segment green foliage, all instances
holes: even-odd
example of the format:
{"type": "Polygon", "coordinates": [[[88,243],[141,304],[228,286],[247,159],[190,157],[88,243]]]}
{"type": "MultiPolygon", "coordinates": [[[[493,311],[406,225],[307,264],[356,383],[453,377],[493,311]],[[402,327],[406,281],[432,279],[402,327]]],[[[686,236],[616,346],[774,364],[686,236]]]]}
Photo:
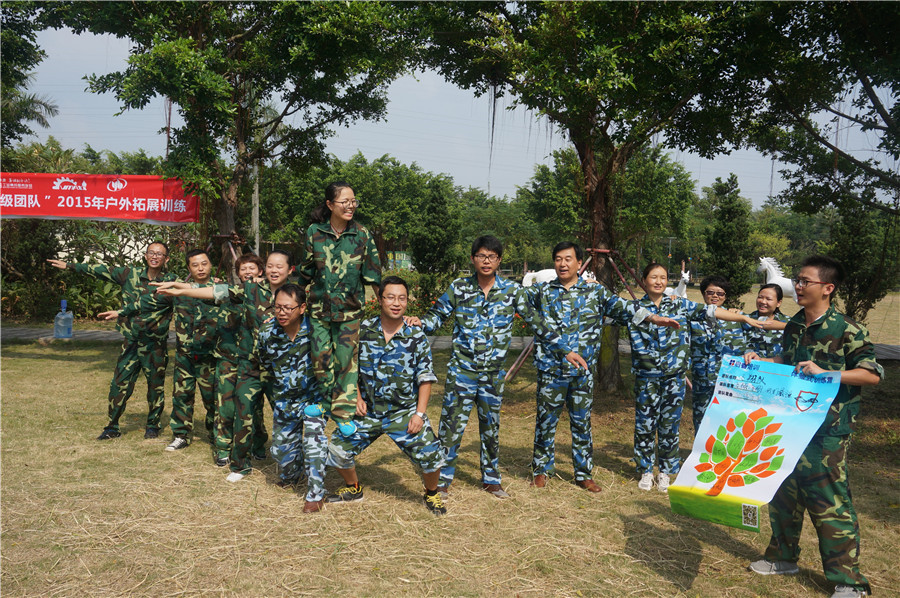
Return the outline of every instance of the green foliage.
{"type": "Polygon", "coordinates": [[[736,175],[732,174],[726,182],[718,177],[712,187],[704,188],[704,193],[711,197],[713,204],[713,225],[706,238],[706,244],[709,254],[706,264],[706,274],[716,274],[724,276],[731,282],[732,288],[728,301],[730,306],[741,296],[749,291],[755,279],[756,260],[752,252],[753,248],[747,243],[750,233],[750,205],[748,201],[740,197],[736,175]]]}

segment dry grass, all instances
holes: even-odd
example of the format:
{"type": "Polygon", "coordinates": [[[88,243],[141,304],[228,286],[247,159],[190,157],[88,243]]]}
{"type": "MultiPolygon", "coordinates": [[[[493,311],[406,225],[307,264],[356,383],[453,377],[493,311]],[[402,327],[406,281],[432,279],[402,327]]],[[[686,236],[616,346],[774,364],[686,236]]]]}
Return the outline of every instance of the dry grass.
{"type": "MultiPolygon", "coordinates": [[[[4,344],[2,355],[2,595],[7,596],[266,596],[351,594],[357,596],[592,596],[605,593],[622,596],[820,596],[831,590],[821,572],[813,531],[805,530],[801,575],[788,579],[759,578],[744,569],[765,547],[767,532],[758,535],[673,515],[663,494],[639,492],[630,462],[633,408],[621,398],[605,398],[594,414],[596,478],[605,490],[596,497],[573,486],[567,421],[564,416],[558,438],[558,475],[544,491],[528,488],[534,418],[534,374],[529,365],[507,390],[501,428],[501,464],[511,500],[501,502],[478,490],[477,426],[474,419],[462,443],[462,454],[446,517],[434,518],[421,503],[421,486],[412,467],[387,438],[377,441],[360,459],[359,473],[367,492],[364,503],[334,507],[315,515],[302,515],[302,496],[274,486],[275,466],[268,460],[241,484],[226,484],[224,471],[213,466],[209,445],[198,438],[186,451],[164,453],[169,434],[156,441],[143,441],[144,385],[140,383],[125,415],[122,438],[105,444],[94,440],[105,420],[106,393],[117,349],[115,344],[68,343],[64,345],[4,344]]],[[[900,586],[895,556],[900,550],[900,444],[896,381],[866,393],[866,414],[853,449],[854,494],[863,532],[863,568],[879,595],[888,595],[900,586]]],[[[438,386],[429,413],[436,422],[442,389],[438,386]]],[[[438,374],[442,379],[448,354],[438,352],[438,374]]],[[[682,447],[689,449],[691,432],[688,414],[682,447]]],[[[329,472],[328,487],[339,485],[338,476],[329,472]]],[[[890,374],[896,380],[900,366],[892,364],[890,374]]]]}

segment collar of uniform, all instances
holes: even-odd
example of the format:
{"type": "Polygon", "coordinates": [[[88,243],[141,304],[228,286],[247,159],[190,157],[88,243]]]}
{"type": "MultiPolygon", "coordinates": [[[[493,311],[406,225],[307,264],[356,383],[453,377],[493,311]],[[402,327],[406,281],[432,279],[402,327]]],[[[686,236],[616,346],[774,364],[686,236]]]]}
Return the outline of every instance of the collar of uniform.
{"type": "MultiPolygon", "coordinates": [[[[331,225],[330,221],[321,222],[316,225],[319,231],[329,235],[336,239],[338,238],[332,229],[331,225]]],[[[346,229],[340,234],[343,236],[348,234],[355,235],[358,233],[358,228],[355,220],[351,219],[348,223],[346,229]]]]}
{"type": "MultiPolygon", "coordinates": [[[[410,336],[412,329],[404,320],[399,330],[392,336],[391,340],[398,338],[402,338],[410,336]]],[[[379,338],[384,342],[384,332],[382,324],[382,319],[380,315],[374,317],[377,322],[377,329],[379,333],[379,338]]]]}
{"type": "Polygon", "coordinates": [[[548,285],[553,287],[562,289],[566,291],[570,291],[574,289],[584,289],[589,284],[579,275],[575,283],[568,289],[565,288],[558,276],[549,282],[548,285]]]}
{"type": "Polygon", "coordinates": [[[822,315],[813,322],[807,327],[805,315],[805,308],[800,310],[792,317],[790,321],[804,328],[821,325],[823,322],[832,317],[835,312],[835,309],[832,303],[822,315]]]}
{"type": "Polygon", "coordinates": [[[149,274],[149,267],[145,265],[141,271],[140,278],[155,282],[163,281],[166,274],[165,270],[160,270],[160,271],[155,279],[150,279],[149,274]]]}

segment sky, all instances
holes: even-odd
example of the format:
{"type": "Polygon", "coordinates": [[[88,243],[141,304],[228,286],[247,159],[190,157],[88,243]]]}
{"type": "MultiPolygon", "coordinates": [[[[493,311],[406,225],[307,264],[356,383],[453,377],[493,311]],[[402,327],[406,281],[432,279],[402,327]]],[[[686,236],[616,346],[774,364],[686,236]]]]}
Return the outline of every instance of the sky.
{"type": "MultiPolygon", "coordinates": [[[[326,142],[327,151],[344,161],[359,151],[370,161],[387,154],[406,164],[417,163],[423,170],[450,175],[457,186],[481,188],[496,196],[514,197],[518,186],[526,186],[537,164],[552,164],[552,151],[569,146],[565,138],[554,131],[547,120],[523,109],[508,110],[510,99],[500,98],[491,142],[491,100],[447,83],[436,73],[422,73],[397,80],[390,88],[387,118],[379,122],[360,121],[340,130],[326,142]]],[[[124,69],[130,44],[113,36],[76,35],[66,30],[48,30],[38,34],[38,43],[48,55],[36,70],[28,91],[45,97],[57,105],[60,113],[50,119],[50,129],[37,129],[32,140],[45,141],[51,134],[66,148],[82,150],[87,143],[97,151],[132,152],[143,149],[150,155],[164,155],[166,112],[162,98],[157,98],[141,111],[130,110],[116,117],[121,107],[112,95],[87,93],[84,75],[107,73],[124,69]]],[[[755,207],[760,207],[771,193],[776,194],[785,187],[777,172],[781,167],[755,151],[741,150],[709,160],[685,152],[671,151],[671,158],[681,163],[697,183],[697,191],[734,172],[737,176],[742,196],[749,198],[755,207]]],[[[173,110],[173,124],[177,124],[177,110],[173,110]]]]}

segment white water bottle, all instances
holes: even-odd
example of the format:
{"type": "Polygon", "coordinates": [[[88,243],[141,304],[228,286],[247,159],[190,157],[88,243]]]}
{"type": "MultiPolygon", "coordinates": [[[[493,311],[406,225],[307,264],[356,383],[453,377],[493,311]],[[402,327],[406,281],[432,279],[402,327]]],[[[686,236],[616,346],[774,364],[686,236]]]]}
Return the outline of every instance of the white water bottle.
{"type": "Polygon", "coordinates": [[[73,321],[74,317],[72,312],[67,309],[67,302],[64,298],[61,302],[61,311],[55,316],[54,325],[54,338],[63,338],[68,339],[73,337],[73,321]]]}

